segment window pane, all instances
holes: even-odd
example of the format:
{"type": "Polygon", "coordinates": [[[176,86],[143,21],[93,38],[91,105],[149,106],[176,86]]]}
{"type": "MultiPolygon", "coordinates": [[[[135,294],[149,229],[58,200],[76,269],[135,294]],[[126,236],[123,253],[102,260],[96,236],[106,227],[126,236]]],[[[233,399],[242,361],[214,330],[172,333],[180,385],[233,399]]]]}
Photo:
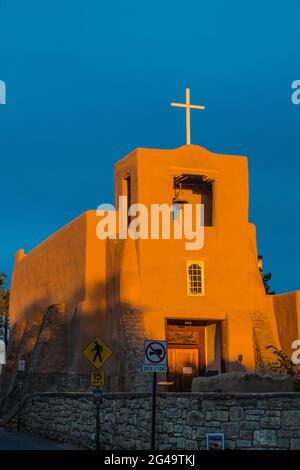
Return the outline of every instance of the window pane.
{"type": "Polygon", "coordinates": [[[193,263],[189,265],[188,266],[188,293],[193,294],[201,294],[202,292],[202,264],[193,263]]]}

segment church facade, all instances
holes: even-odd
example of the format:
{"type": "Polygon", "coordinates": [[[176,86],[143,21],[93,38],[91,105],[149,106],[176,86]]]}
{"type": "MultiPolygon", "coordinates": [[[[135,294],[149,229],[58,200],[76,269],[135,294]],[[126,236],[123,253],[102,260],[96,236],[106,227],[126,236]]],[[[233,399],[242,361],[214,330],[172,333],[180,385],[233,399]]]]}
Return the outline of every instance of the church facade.
{"type": "MultiPolygon", "coordinates": [[[[11,289],[10,321],[14,330],[21,324],[26,327],[40,311],[40,319],[48,309],[56,305],[63,318],[61,326],[66,334],[56,336],[49,327],[48,348],[45,352],[44,363],[51,362],[52,372],[65,372],[88,375],[92,368],[82,355],[83,348],[96,336],[100,336],[113,350],[113,354],[103,367],[107,377],[109,391],[139,391],[148,390],[149,374],[142,372],[144,339],[168,339],[168,374],[162,374],[160,379],[174,382],[172,390],[190,390],[192,377],[232,371],[265,371],[273,358],[267,346],[272,345],[281,348],[290,356],[292,342],[300,337],[300,291],[279,295],[267,295],[262,280],[257,249],[255,226],[248,221],[249,188],[247,157],[216,154],[196,145],[187,145],[173,150],[136,149],[115,165],[115,202],[117,213],[119,196],[127,196],[129,204],[140,203],[150,209],[151,204],[204,204],[204,244],[201,249],[187,250],[184,239],[99,239],[96,234],[99,218],[96,211],[88,211],[64,227],[26,255],[22,249],[16,255],[11,289]]],[[[34,353],[34,344],[26,360],[34,353]]]]}

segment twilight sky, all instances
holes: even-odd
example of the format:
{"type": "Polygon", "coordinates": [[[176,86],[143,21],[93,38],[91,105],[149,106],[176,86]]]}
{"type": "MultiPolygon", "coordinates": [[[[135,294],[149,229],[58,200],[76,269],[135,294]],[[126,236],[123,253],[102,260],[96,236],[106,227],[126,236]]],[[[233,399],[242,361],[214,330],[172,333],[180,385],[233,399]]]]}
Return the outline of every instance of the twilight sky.
{"type": "Polygon", "coordinates": [[[0,270],[11,274],[14,254],[21,247],[27,252],[52,233],[87,209],[94,209],[102,202],[113,202],[113,163],[136,147],[175,148],[185,143],[185,111],[168,107],[170,102],[184,100],[186,86],[190,86],[192,103],[206,105],[206,111],[192,111],[192,142],[215,152],[249,156],[250,182],[250,221],[257,225],[259,251],[264,257],[264,268],[273,274],[272,287],[278,293],[300,288],[299,266],[300,194],[300,107],[291,103],[291,82],[300,78],[300,2],[295,0],[287,2],[253,0],[249,2],[216,0],[212,2],[167,0],[151,1],[113,0],[107,3],[96,0],[0,0],[0,78],[7,84],[7,105],[0,105],[0,161],[1,195],[0,270]]]}

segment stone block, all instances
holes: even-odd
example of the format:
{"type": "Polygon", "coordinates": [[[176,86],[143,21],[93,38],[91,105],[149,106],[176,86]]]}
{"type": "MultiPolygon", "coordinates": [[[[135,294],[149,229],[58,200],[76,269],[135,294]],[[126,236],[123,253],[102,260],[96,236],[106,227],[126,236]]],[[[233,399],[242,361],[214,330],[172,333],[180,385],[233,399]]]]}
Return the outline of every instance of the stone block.
{"type": "Polygon", "coordinates": [[[175,419],[180,417],[181,415],[181,410],[176,408],[170,408],[172,409],[164,410],[163,413],[163,419],[175,419]]]}
{"type": "Polygon", "coordinates": [[[291,450],[300,450],[300,438],[292,438],[291,441],[291,450]]]}
{"type": "Polygon", "coordinates": [[[239,449],[244,449],[248,448],[248,449],[252,447],[252,442],[250,440],[238,439],[236,441],[236,448],[239,449]]]}
{"type": "Polygon", "coordinates": [[[186,440],[186,442],[185,449],[188,450],[198,450],[198,445],[196,441],[190,440],[186,440]]]}
{"type": "Polygon", "coordinates": [[[238,423],[234,422],[224,422],[222,423],[221,424],[221,430],[224,434],[225,440],[227,439],[225,438],[234,438],[238,437],[239,428],[238,427],[238,423]]]}
{"type": "Polygon", "coordinates": [[[300,397],[293,400],[293,407],[295,408],[299,408],[300,410],[300,397]]]}
{"type": "Polygon", "coordinates": [[[206,450],[207,446],[206,438],[204,438],[200,440],[199,443],[199,449],[202,450],[206,450]]]}
{"type": "Polygon", "coordinates": [[[281,415],[281,411],[279,410],[266,410],[265,415],[267,416],[271,416],[280,417],[281,415]]]}
{"type": "Polygon", "coordinates": [[[247,415],[246,418],[247,421],[257,421],[259,422],[261,418],[261,416],[257,415],[247,415]]]}
{"type": "Polygon", "coordinates": [[[214,428],[220,428],[221,424],[220,422],[216,421],[207,421],[209,422],[205,422],[204,425],[205,427],[214,428]]]}
{"type": "Polygon", "coordinates": [[[248,415],[258,415],[260,416],[265,414],[265,411],[261,409],[248,409],[244,412],[248,415]]]}
{"type": "Polygon", "coordinates": [[[243,408],[239,407],[232,407],[229,412],[230,420],[233,421],[238,421],[244,418],[244,412],[243,408]]]}
{"type": "Polygon", "coordinates": [[[199,428],[198,430],[197,428],[196,437],[197,439],[202,438],[204,438],[205,437],[207,432],[208,432],[206,428],[199,428]]]}
{"type": "Polygon", "coordinates": [[[293,403],[292,399],[284,398],[270,398],[268,402],[268,408],[270,409],[285,410],[289,410],[293,408],[293,403]]]}
{"type": "Polygon", "coordinates": [[[290,447],[290,440],[287,438],[282,438],[278,437],[277,440],[277,447],[281,449],[289,449],[290,447]]]}
{"type": "Polygon", "coordinates": [[[228,421],[229,415],[228,411],[213,411],[212,414],[212,420],[217,421],[228,421]]]}
{"type": "Polygon", "coordinates": [[[176,404],[179,408],[184,408],[189,409],[190,407],[190,400],[187,398],[178,398],[176,404]]]}
{"type": "Polygon", "coordinates": [[[204,417],[203,413],[200,412],[195,410],[193,410],[189,412],[188,411],[186,421],[187,425],[192,426],[200,426],[202,425],[204,421],[204,417]]]}
{"type": "Polygon", "coordinates": [[[202,407],[203,411],[210,411],[215,410],[215,404],[213,400],[203,400],[202,403],[202,407]]]}
{"type": "Polygon", "coordinates": [[[162,425],[163,431],[163,432],[168,433],[173,433],[174,428],[173,423],[169,422],[170,421],[165,421],[165,423],[164,421],[162,425]]]}
{"type": "Polygon", "coordinates": [[[224,445],[226,450],[234,450],[236,448],[236,444],[235,440],[233,440],[225,439],[224,445]]]}
{"type": "Polygon", "coordinates": [[[174,432],[177,433],[181,433],[183,428],[182,424],[174,424],[174,432]]]}
{"type": "Polygon", "coordinates": [[[221,399],[223,400],[218,400],[218,405],[223,405],[227,407],[238,406],[238,399],[221,399]]]}
{"type": "Polygon", "coordinates": [[[277,441],[276,432],[273,430],[255,430],[254,433],[254,437],[253,442],[254,448],[265,448],[276,447],[277,445],[277,441]]]}
{"type": "Polygon", "coordinates": [[[300,419],[300,410],[284,410],[282,413],[282,422],[283,428],[293,428],[297,429],[299,427],[300,419]]]}
{"type": "Polygon", "coordinates": [[[177,438],[177,449],[185,449],[185,445],[186,441],[185,438],[181,437],[177,438]]]}
{"type": "Polygon", "coordinates": [[[188,439],[190,439],[192,436],[192,427],[185,425],[183,427],[183,436],[188,439]]]}
{"type": "Polygon", "coordinates": [[[240,438],[242,439],[251,440],[252,442],[253,436],[253,431],[251,430],[240,430],[239,435],[240,438]]]}
{"type": "Polygon", "coordinates": [[[242,406],[245,411],[248,409],[252,409],[256,408],[257,403],[256,399],[246,398],[241,398],[239,402],[240,406],[242,406]]]}
{"type": "Polygon", "coordinates": [[[240,424],[240,429],[243,430],[254,430],[259,429],[259,422],[255,421],[241,421],[240,424]]]}
{"type": "Polygon", "coordinates": [[[268,403],[267,400],[260,398],[258,398],[256,404],[257,408],[262,409],[266,409],[268,407],[268,403]]]}
{"type": "Polygon", "coordinates": [[[275,429],[280,429],[281,425],[281,418],[279,417],[266,416],[261,419],[260,424],[262,428],[275,429]]]}

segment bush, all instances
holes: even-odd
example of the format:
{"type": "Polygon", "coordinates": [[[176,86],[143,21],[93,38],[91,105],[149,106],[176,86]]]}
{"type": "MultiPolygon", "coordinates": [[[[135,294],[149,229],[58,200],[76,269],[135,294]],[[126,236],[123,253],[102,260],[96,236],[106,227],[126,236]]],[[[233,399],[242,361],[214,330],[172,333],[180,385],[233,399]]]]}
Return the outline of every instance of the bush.
{"type": "Polygon", "coordinates": [[[297,383],[300,387],[300,372],[299,368],[295,365],[283,351],[275,346],[270,345],[265,348],[267,349],[271,349],[274,355],[278,359],[274,362],[268,364],[269,368],[274,372],[281,375],[287,375],[293,378],[297,383]]]}

